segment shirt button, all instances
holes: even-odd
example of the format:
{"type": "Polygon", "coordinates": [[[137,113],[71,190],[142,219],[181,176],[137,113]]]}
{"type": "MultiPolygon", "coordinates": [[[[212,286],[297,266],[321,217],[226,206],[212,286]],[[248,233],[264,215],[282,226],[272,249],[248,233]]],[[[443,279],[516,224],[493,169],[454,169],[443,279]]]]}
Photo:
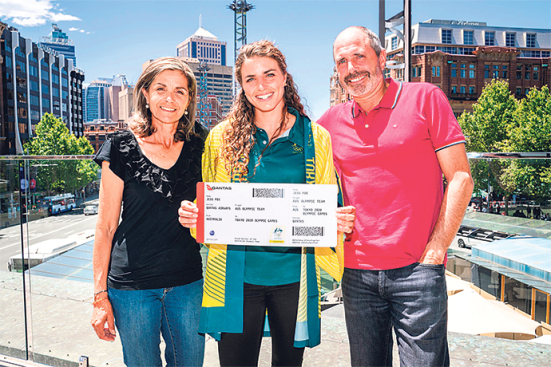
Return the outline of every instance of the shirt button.
{"type": "Polygon", "coordinates": [[[263,144],[265,145],[267,143],[264,139],[263,144]]]}
{"type": "Polygon", "coordinates": [[[365,124],[365,128],[368,128],[370,126],[367,124],[365,124]]]}

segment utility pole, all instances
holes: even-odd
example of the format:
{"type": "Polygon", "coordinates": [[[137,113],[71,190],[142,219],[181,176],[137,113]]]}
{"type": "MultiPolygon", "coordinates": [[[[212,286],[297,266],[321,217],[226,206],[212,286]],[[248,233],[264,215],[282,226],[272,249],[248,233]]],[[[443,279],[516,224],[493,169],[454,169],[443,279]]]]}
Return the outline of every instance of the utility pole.
{"type": "MultiPolygon", "coordinates": [[[[247,44],[247,23],[246,18],[247,12],[255,8],[252,4],[250,4],[245,0],[234,0],[227,7],[234,12],[234,66],[241,47],[247,44]]],[[[236,93],[236,84],[234,79],[234,96],[236,93]]]]}

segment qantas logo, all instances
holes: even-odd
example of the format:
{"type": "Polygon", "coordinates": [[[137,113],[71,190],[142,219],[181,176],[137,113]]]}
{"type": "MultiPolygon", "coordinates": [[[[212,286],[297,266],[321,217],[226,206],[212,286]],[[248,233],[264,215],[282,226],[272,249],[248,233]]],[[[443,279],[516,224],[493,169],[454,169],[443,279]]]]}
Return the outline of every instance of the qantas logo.
{"type": "Polygon", "coordinates": [[[211,186],[207,184],[208,185],[205,185],[209,191],[220,190],[232,190],[232,188],[231,187],[223,186],[211,186]]]}

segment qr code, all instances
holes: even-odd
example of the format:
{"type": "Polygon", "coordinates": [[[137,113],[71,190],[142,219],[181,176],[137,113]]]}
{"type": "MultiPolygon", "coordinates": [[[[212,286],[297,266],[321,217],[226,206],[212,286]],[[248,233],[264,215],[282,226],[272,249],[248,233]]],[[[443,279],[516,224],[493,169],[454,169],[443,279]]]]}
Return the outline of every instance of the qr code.
{"type": "Polygon", "coordinates": [[[318,227],[310,226],[308,227],[302,226],[300,227],[292,227],[292,230],[293,236],[324,236],[324,227],[318,227]]]}
{"type": "Polygon", "coordinates": [[[253,197],[262,198],[283,198],[283,189],[279,189],[273,188],[270,189],[266,188],[253,188],[253,197]]]}

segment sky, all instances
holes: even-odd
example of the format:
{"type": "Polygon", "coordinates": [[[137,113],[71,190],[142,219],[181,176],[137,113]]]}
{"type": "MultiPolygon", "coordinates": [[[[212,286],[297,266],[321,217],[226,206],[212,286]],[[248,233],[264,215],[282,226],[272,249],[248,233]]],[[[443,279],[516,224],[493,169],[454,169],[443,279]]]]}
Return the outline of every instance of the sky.
{"type": "MultiPolygon", "coordinates": [[[[30,38],[35,42],[51,33],[51,23],[56,23],[76,45],[77,67],[85,71],[85,84],[100,77],[109,78],[117,74],[124,74],[132,85],[137,81],[145,61],[159,57],[176,55],[176,46],[194,33],[199,27],[200,16],[204,28],[228,44],[227,65],[234,65],[234,13],[226,7],[232,1],[206,0],[199,1],[183,0],[160,1],[138,0],[73,0],[67,1],[45,0],[0,0],[0,20],[18,29],[23,37],[30,38]]],[[[247,14],[247,42],[265,39],[275,41],[287,58],[288,70],[293,76],[313,120],[319,118],[329,106],[329,84],[333,68],[332,43],[340,31],[351,25],[361,25],[378,32],[379,0],[301,0],[287,1],[249,0],[256,7],[247,14]]],[[[412,0],[412,25],[430,19],[460,20],[485,22],[490,26],[551,29],[551,0],[412,0]]],[[[386,19],[403,10],[403,0],[386,0],[386,19]]]]}

